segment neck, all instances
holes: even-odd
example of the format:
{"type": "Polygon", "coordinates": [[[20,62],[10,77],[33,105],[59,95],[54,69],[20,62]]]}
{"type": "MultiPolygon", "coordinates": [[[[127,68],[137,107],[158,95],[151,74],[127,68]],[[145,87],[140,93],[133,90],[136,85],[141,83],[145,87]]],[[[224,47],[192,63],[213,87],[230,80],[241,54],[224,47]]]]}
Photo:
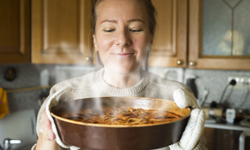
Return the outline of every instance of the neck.
{"type": "Polygon", "coordinates": [[[110,85],[117,88],[127,88],[131,87],[135,85],[141,80],[140,69],[137,70],[131,73],[132,72],[128,73],[116,73],[109,71],[111,70],[105,69],[103,77],[104,80],[110,85]]]}

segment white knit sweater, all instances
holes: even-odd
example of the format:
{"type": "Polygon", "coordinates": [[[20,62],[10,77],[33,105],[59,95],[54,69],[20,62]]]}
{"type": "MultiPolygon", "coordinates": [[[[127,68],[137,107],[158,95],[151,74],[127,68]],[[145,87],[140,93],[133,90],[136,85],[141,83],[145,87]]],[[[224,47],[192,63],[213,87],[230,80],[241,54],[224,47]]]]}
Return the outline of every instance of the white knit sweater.
{"type": "MultiPolygon", "coordinates": [[[[181,88],[190,91],[190,89],[185,85],[181,83],[175,81],[164,79],[154,74],[142,70],[142,79],[134,86],[129,88],[119,89],[111,86],[104,81],[103,78],[104,69],[101,70],[87,74],[87,75],[75,78],[61,82],[53,86],[50,92],[50,97],[54,93],[60,89],[64,87],[72,87],[72,94],[74,97],[74,99],[88,98],[93,97],[116,96],[126,96],[145,97],[158,98],[162,99],[173,100],[173,93],[177,88],[181,88]]],[[[39,121],[41,117],[41,111],[45,108],[47,100],[43,104],[38,114],[37,121],[37,134],[39,134],[40,125],[39,121]]],[[[195,149],[196,150],[201,150],[206,149],[204,145],[206,141],[202,136],[199,142],[195,149]]],[[[165,150],[170,149],[167,147],[160,150],[165,150]]]]}

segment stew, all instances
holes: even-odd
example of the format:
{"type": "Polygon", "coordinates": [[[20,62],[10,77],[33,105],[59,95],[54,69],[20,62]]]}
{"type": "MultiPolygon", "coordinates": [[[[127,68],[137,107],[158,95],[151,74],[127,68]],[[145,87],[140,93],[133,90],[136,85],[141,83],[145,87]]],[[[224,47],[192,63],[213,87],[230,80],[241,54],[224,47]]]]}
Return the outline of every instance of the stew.
{"type": "Polygon", "coordinates": [[[123,109],[125,108],[109,107],[105,107],[107,108],[99,109],[87,109],[76,112],[64,114],[61,115],[61,117],[72,120],[86,123],[97,124],[118,125],[134,125],[153,124],[171,122],[181,118],[184,117],[175,113],[167,111],[149,109],[133,108],[129,108],[123,109]]]}

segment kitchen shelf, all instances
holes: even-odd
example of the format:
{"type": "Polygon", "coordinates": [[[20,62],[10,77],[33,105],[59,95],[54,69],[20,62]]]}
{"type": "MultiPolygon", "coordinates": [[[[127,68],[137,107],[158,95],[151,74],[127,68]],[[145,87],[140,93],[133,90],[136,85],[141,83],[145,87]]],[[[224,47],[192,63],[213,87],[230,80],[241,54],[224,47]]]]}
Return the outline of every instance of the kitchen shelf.
{"type": "Polygon", "coordinates": [[[250,127],[244,126],[241,125],[237,123],[233,124],[225,123],[205,123],[205,127],[208,128],[223,129],[230,130],[245,131],[250,131],[250,127]]]}
{"type": "Polygon", "coordinates": [[[52,87],[53,86],[39,86],[35,87],[30,87],[26,88],[14,89],[9,89],[5,91],[8,93],[12,93],[21,92],[30,91],[44,89],[48,89],[52,87]]]}

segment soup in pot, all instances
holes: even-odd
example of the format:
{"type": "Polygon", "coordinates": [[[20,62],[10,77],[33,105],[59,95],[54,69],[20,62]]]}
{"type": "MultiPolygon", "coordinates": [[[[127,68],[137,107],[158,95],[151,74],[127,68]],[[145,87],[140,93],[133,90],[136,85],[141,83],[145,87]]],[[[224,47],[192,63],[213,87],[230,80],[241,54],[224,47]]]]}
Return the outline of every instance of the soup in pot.
{"type": "Polygon", "coordinates": [[[173,112],[167,111],[150,109],[132,108],[125,108],[109,107],[105,107],[107,108],[99,109],[88,109],[77,111],[79,112],[68,113],[60,115],[61,117],[72,120],[86,123],[95,124],[117,125],[135,125],[154,124],[172,122],[181,118],[185,116],[180,115],[173,112]]]}

